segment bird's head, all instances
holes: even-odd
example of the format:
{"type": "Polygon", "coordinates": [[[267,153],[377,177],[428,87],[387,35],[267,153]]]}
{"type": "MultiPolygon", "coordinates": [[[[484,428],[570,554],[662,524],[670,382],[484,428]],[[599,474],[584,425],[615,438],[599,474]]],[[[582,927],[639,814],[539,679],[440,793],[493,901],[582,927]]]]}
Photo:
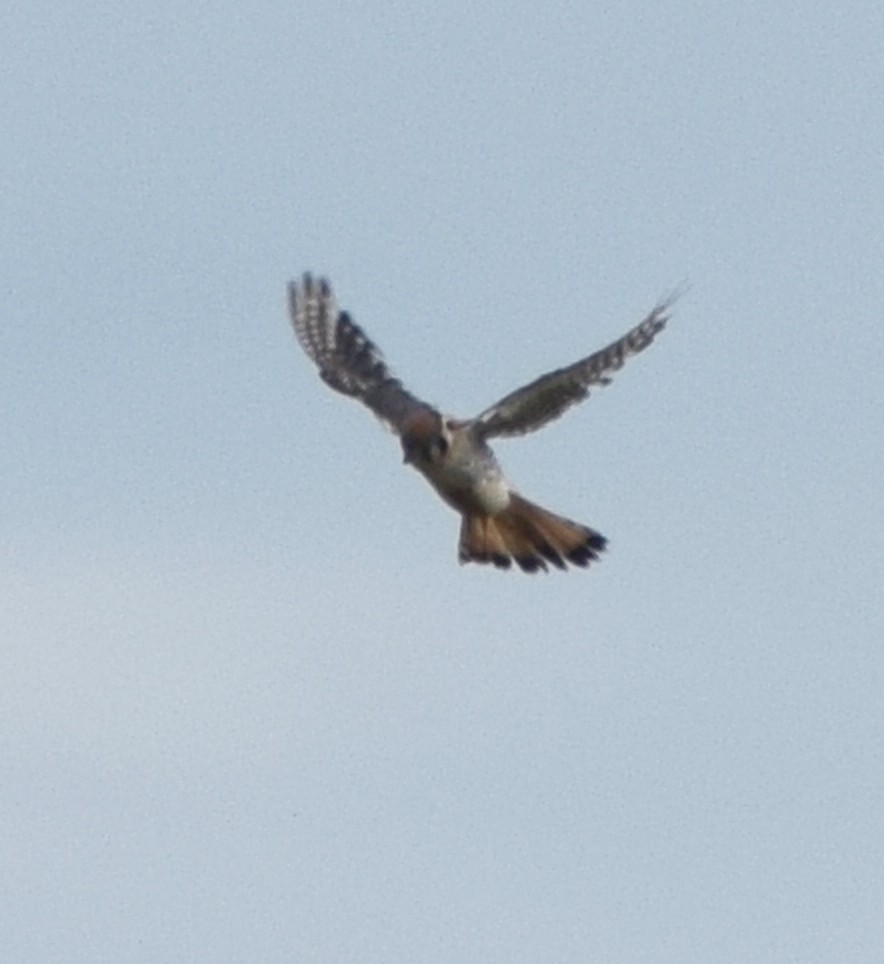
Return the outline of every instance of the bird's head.
{"type": "Polygon", "coordinates": [[[439,413],[431,409],[422,409],[407,421],[401,434],[401,442],[403,450],[403,461],[418,468],[427,467],[439,462],[448,453],[450,433],[439,413]]]}

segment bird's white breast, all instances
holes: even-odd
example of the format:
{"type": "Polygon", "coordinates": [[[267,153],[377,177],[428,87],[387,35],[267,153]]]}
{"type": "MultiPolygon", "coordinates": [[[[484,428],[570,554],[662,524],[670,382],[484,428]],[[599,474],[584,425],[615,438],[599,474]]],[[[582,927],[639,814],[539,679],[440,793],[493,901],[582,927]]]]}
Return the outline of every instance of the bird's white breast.
{"type": "Polygon", "coordinates": [[[422,468],[424,474],[444,500],[460,511],[476,511],[491,514],[497,513],[508,507],[510,500],[510,487],[490,449],[477,445],[467,432],[455,431],[451,434],[449,448],[444,458],[433,464],[422,468]]]}

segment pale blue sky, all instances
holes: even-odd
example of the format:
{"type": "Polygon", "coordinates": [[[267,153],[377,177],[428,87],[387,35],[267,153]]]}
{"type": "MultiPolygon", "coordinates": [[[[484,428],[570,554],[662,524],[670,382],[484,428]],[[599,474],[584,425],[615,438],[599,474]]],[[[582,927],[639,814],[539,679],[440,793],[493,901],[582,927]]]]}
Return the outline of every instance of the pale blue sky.
{"type": "Polygon", "coordinates": [[[0,158],[2,498],[0,536],[0,897],[0,959],[19,962],[450,962],[652,964],[880,962],[884,940],[884,457],[884,250],[884,13],[879,3],[464,3],[7,3],[0,14],[3,149],[0,158]],[[509,474],[529,497],[602,530],[612,549],[593,570],[533,578],[456,565],[457,519],[401,461],[396,442],[361,408],[326,390],[293,340],[285,313],[285,281],[306,269],[324,273],[412,390],[456,414],[471,415],[509,389],[618,337],[674,285],[691,283],[666,334],[607,388],[547,431],[498,446],[509,474]]]}

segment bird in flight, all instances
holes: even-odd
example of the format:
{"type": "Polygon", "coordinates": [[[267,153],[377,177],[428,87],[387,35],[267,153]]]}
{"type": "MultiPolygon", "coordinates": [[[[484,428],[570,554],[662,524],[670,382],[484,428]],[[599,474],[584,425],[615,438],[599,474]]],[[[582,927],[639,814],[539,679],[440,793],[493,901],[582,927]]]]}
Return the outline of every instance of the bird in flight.
{"type": "Polygon", "coordinates": [[[462,516],[459,544],[459,562],[488,563],[507,570],[514,560],[521,570],[531,573],[553,566],[564,570],[569,563],[583,568],[599,558],[608,541],[599,532],[544,509],[520,495],[507,480],[487,440],[526,434],[545,425],[588,396],[592,387],[607,385],[627,358],[646,349],[667,323],[674,298],[663,300],[641,322],[612,344],[566,367],[548,373],[509,394],[473,418],[457,420],[408,392],[388,368],[380,351],[344,310],[340,312],[328,281],[308,274],[288,286],[290,317],[299,343],[318,367],[321,378],[334,390],[361,401],[400,437],[405,462],[421,472],[442,498],[462,516]]]}

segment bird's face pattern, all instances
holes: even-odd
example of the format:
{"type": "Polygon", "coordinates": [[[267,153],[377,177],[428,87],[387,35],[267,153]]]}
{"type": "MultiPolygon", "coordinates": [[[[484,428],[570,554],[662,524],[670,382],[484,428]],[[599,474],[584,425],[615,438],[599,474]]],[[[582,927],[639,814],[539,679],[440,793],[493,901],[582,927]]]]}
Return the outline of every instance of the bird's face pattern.
{"type": "Polygon", "coordinates": [[[450,447],[450,433],[440,413],[430,410],[419,412],[406,422],[401,437],[401,443],[403,451],[403,461],[425,472],[439,467],[448,454],[450,447]]]}

